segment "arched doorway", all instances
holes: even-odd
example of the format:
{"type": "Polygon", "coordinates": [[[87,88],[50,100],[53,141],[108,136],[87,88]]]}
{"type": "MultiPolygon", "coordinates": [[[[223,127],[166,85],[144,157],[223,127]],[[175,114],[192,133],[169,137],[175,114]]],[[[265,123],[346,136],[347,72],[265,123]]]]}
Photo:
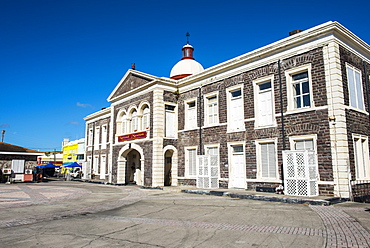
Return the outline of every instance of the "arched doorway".
{"type": "Polygon", "coordinates": [[[140,154],[137,150],[133,149],[131,149],[128,153],[126,157],[126,179],[125,177],[126,184],[133,184],[142,185],[142,179],[141,171],[142,173],[141,162],[141,158],[140,154]]]}
{"type": "Polygon", "coordinates": [[[164,170],[164,186],[171,186],[172,184],[172,162],[173,152],[172,150],[168,150],[165,152],[165,156],[164,161],[165,161],[164,170]]]}
{"type": "Polygon", "coordinates": [[[131,184],[144,185],[144,170],[145,172],[144,163],[144,159],[145,161],[143,150],[139,145],[135,144],[127,144],[119,150],[119,155],[117,161],[117,184],[131,184]]]}

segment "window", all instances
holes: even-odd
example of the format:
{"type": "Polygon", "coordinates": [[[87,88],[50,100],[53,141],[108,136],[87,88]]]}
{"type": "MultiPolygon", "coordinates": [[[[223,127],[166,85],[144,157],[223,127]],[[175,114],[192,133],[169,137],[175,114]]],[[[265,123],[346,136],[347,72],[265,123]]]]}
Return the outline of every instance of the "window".
{"type": "Polygon", "coordinates": [[[103,125],[102,128],[102,147],[100,148],[105,149],[106,149],[107,141],[107,134],[108,136],[107,131],[107,125],[103,125]]]}
{"type": "Polygon", "coordinates": [[[347,76],[348,80],[349,94],[350,106],[363,110],[365,109],[364,106],[363,91],[362,87],[361,72],[358,70],[348,65],[347,66],[347,76]]]}
{"type": "Polygon", "coordinates": [[[127,126],[127,115],[125,114],[123,114],[121,121],[122,125],[121,123],[121,133],[124,134],[128,133],[127,126]]]}
{"type": "Polygon", "coordinates": [[[219,148],[217,147],[207,147],[206,150],[206,154],[209,155],[217,155],[218,157],[219,153],[219,148]]]}
{"type": "Polygon", "coordinates": [[[196,172],[196,158],[197,152],[196,148],[187,148],[185,151],[185,158],[186,156],[185,163],[185,176],[188,177],[194,177],[197,175],[196,172]]]}
{"type": "Polygon", "coordinates": [[[101,173],[100,172],[99,157],[97,156],[94,157],[93,169],[93,173],[97,174],[101,173]]]}
{"type": "Polygon", "coordinates": [[[259,80],[254,82],[255,96],[255,117],[256,121],[255,122],[255,126],[258,127],[270,126],[274,124],[274,101],[272,87],[273,77],[269,77],[271,78],[267,80],[265,79],[259,80]]]}
{"type": "Polygon", "coordinates": [[[243,104],[242,89],[240,88],[235,88],[228,91],[228,131],[231,132],[243,131],[245,130],[244,123],[244,111],[243,104]]]}
{"type": "Polygon", "coordinates": [[[150,111],[148,106],[146,106],[143,111],[142,124],[142,129],[144,130],[149,129],[150,125],[150,111]]]}
{"type": "Polygon", "coordinates": [[[95,133],[94,142],[95,149],[98,149],[99,148],[100,136],[100,127],[96,127],[95,129],[95,133]]]}
{"type": "Polygon", "coordinates": [[[278,178],[277,171],[276,154],[275,143],[273,142],[263,143],[261,142],[256,144],[258,144],[257,152],[258,150],[257,159],[258,157],[259,173],[259,177],[265,179],[276,179],[278,178]]]}
{"type": "Polygon", "coordinates": [[[315,150],[314,147],[314,143],[313,139],[309,139],[305,140],[295,140],[294,143],[294,150],[315,150]]]}
{"type": "Polygon", "coordinates": [[[25,160],[19,159],[16,159],[12,160],[12,165],[11,169],[12,169],[14,173],[24,173],[24,170],[25,160]]]}
{"type": "Polygon", "coordinates": [[[165,105],[165,137],[170,138],[175,138],[175,106],[169,105],[165,105]]]}
{"type": "Polygon", "coordinates": [[[90,146],[94,145],[93,144],[93,129],[89,129],[88,144],[90,146]]]}
{"type": "Polygon", "coordinates": [[[138,131],[138,119],[137,112],[138,111],[134,110],[131,115],[131,132],[135,132],[138,131]]]}
{"type": "Polygon", "coordinates": [[[368,137],[360,135],[353,135],[354,150],[355,162],[356,174],[356,178],[357,180],[361,180],[370,179],[370,173],[369,158],[368,137]]]}
{"type": "Polygon", "coordinates": [[[218,123],[219,122],[218,117],[218,102],[217,95],[213,95],[205,98],[205,116],[206,120],[205,121],[206,125],[213,125],[218,123]]]}
{"type": "Polygon", "coordinates": [[[186,129],[193,129],[197,127],[197,114],[196,101],[194,100],[186,103],[185,104],[185,109],[186,107],[185,116],[185,123],[186,129]]]}
{"type": "Polygon", "coordinates": [[[100,179],[105,179],[105,175],[107,174],[106,161],[106,156],[104,155],[102,156],[101,157],[101,164],[100,175],[100,179]]]}
{"type": "Polygon", "coordinates": [[[311,67],[312,66],[308,65],[296,68],[286,71],[287,83],[288,83],[287,87],[288,91],[288,110],[295,110],[300,109],[309,108],[313,107],[312,93],[310,76],[311,72],[311,67]]]}
{"type": "Polygon", "coordinates": [[[84,160],[84,154],[78,154],[76,158],[78,161],[84,160]]]}
{"type": "Polygon", "coordinates": [[[293,84],[292,83],[293,88],[294,108],[299,108],[310,107],[311,105],[311,100],[309,87],[308,72],[302,72],[304,73],[300,73],[293,75],[292,74],[293,84]]]}

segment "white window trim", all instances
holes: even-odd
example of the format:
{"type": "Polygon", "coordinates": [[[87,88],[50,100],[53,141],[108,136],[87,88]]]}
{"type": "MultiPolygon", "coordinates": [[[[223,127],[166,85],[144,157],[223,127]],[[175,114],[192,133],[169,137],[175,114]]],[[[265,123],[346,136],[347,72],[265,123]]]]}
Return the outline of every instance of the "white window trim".
{"type": "Polygon", "coordinates": [[[184,101],[185,115],[185,122],[184,129],[186,130],[190,130],[197,129],[198,127],[198,103],[197,98],[192,98],[190,99],[186,99],[188,100],[184,101]],[[189,111],[188,104],[192,102],[195,102],[195,126],[193,127],[189,127],[189,111]]]}
{"type": "MultiPolygon", "coordinates": [[[[346,72],[348,89],[348,94],[349,104],[348,106],[352,109],[363,112],[367,113],[365,107],[364,91],[363,86],[362,74],[361,70],[360,70],[348,63],[345,63],[346,68],[346,72]],[[362,95],[361,93],[362,101],[362,109],[357,107],[352,106],[351,103],[351,93],[350,95],[351,90],[350,88],[349,81],[348,68],[349,68],[356,72],[360,74],[361,85],[361,89],[362,95]]],[[[356,92],[357,93],[357,90],[356,88],[356,92]]],[[[356,96],[358,95],[356,94],[356,96]]],[[[357,101],[357,97],[356,98],[357,101]]]]}
{"type": "MultiPolygon", "coordinates": [[[[370,163],[369,152],[368,137],[364,135],[356,134],[352,134],[353,147],[354,146],[356,145],[355,140],[356,139],[365,139],[365,149],[364,149],[366,154],[363,155],[365,159],[365,163],[364,166],[369,170],[370,170],[370,163]]],[[[370,171],[368,171],[367,170],[367,175],[363,176],[365,177],[360,177],[358,173],[359,170],[358,165],[356,159],[356,154],[355,156],[355,174],[356,180],[370,180],[370,171]]],[[[355,148],[354,149],[355,151],[355,148]]]]}
{"type": "Polygon", "coordinates": [[[99,160],[99,155],[95,155],[94,157],[93,166],[93,172],[95,175],[99,175],[101,173],[97,173],[99,172],[100,161],[99,160]]]}
{"type": "Polygon", "coordinates": [[[141,116],[142,114],[141,123],[141,129],[144,131],[148,130],[149,128],[150,130],[150,109],[148,105],[145,105],[141,110],[141,116]],[[147,119],[147,127],[144,127],[144,120],[147,119]],[[145,109],[148,109],[148,112],[146,113],[144,113],[145,109]]]}
{"type": "Polygon", "coordinates": [[[217,153],[218,159],[218,178],[220,178],[220,144],[206,144],[208,145],[204,145],[204,151],[207,151],[207,149],[212,148],[218,148],[218,155],[217,153]]]}
{"type": "Polygon", "coordinates": [[[309,134],[309,135],[291,136],[289,138],[290,148],[291,150],[295,150],[295,142],[298,141],[306,140],[311,139],[313,140],[314,150],[317,156],[317,135],[315,134],[309,134]]]}
{"type": "Polygon", "coordinates": [[[88,138],[88,146],[93,146],[94,143],[93,138],[94,134],[92,133],[94,132],[93,128],[91,128],[89,129],[88,138]]]}
{"type": "Polygon", "coordinates": [[[101,177],[109,174],[107,173],[106,168],[107,170],[107,155],[105,154],[103,155],[101,155],[100,158],[100,177],[101,175],[100,179],[105,179],[101,177]],[[105,162],[103,164],[103,158],[105,158],[105,162]],[[104,168],[104,173],[102,173],[102,168],[104,168]]]}
{"type": "MultiPolygon", "coordinates": [[[[188,151],[190,150],[194,150],[195,148],[196,159],[195,157],[195,162],[197,165],[198,161],[198,147],[196,146],[187,146],[189,147],[184,147],[185,155],[185,178],[190,179],[196,179],[197,177],[197,175],[189,175],[189,161],[188,157],[189,155],[188,151]]],[[[195,173],[197,174],[196,168],[198,167],[196,165],[195,167],[195,173]]]]}
{"type": "Polygon", "coordinates": [[[288,70],[285,71],[286,82],[287,94],[287,98],[288,102],[287,107],[287,111],[290,112],[300,110],[305,111],[303,110],[310,111],[315,107],[313,97],[312,83],[311,68],[311,64],[307,64],[309,65],[305,65],[301,66],[288,70]],[[299,73],[304,72],[307,71],[308,75],[309,84],[310,98],[310,107],[295,108],[294,105],[294,101],[293,92],[294,92],[292,84],[293,84],[293,80],[292,77],[293,75],[299,73]]]}
{"type": "Polygon", "coordinates": [[[227,133],[238,132],[245,131],[245,127],[244,110],[244,103],[243,84],[239,84],[234,86],[233,86],[226,89],[227,101],[227,133]],[[231,102],[231,92],[238,90],[239,88],[241,91],[242,103],[242,107],[243,125],[240,129],[236,130],[232,130],[231,127],[231,120],[230,122],[231,116],[230,104],[231,102]]]}
{"type": "Polygon", "coordinates": [[[207,94],[204,95],[204,126],[208,127],[212,126],[216,126],[219,125],[219,96],[218,91],[216,92],[214,92],[207,94]],[[212,97],[216,97],[217,105],[217,119],[214,123],[210,124],[209,117],[209,109],[208,105],[209,101],[210,100],[208,99],[212,97]]]}
{"type": "Polygon", "coordinates": [[[106,149],[108,141],[108,126],[109,125],[105,124],[103,125],[102,126],[102,130],[101,135],[102,133],[101,145],[101,149],[106,149]],[[103,130],[106,130],[106,132],[103,132],[103,130]]]}
{"type": "Polygon", "coordinates": [[[228,171],[228,179],[229,183],[228,187],[231,188],[235,186],[233,184],[232,186],[232,181],[230,177],[232,174],[232,166],[230,166],[232,160],[233,152],[233,146],[243,146],[243,159],[244,163],[243,170],[245,184],[244,186],[246,189],[246,183],[247,179],[246,172],[246,157],[245,142],[229,142],[227,143],[228,151],[228,165],[227,163],[228,171]]]}
{"type": "MultiPolygon", "coordinates": [[[[174,128],[173,133],[174,131],[174,136],[172,137],[167,137],[166,134],[166,124],[165,122],[164,125],[164,137],[167,139],[177,139],[178,137],[178,122],[175,120],[178,120],[178,110],[177,105],[176,105],[171,102],[165,102],[164,106],[169,105],[167,106],[172,106],[174,107],[174,111],[173,109],[175,123],[174,124],[174,128]]],[[[166,114],[167,111],[164,107],[164,118],[166,118],[166,114]]],[[[166,119],[165,120],[166,123],[166,119]]]]}
{"type": "Polygon", "coordinates": [[[281,181],[279,178],[278,158],[277,153],[278,155],[277,138],[273,139],[267,139],[255,140],[256,150],[257,173],[257,180],[261,182],[273,182],[280,183],[281,181]],[[267,143],[274,143],[275,149],[275,167],[276,169],[275,178],[270,178],[262,177],[262,173],[261,156],[261,144],[265,144],[267,143]]]}
{"type": "Polygon", "coordinates": [[[127,112],[124,110],[122,109],[121,108],[116,116],[116,135],[119,135],[126,134],[122,131],[123,127],[123,117],[126,116],[126,126],[125,130],[127,131],[127,112]]]}
{"type": "Polygon", "coordinates": [[[95,127],[94,142],[94,149],[99,149],[100,141],[100,126],[96,126],[98,127],[95,127]]]}
{"type": "Polygon", "coordinates": [[[274,87],[274,76],[272,75],[270,76],[264,77],[253,81],[254,93],[254,103],[255,109],[254,107],[255,115],[255,128],[261,128],[272,127],[277,126],[275,115],[275,106],[274,87]],[[259,84],[267,82],[270,81],[271,83],[271,91],[272,111],[272,115],[273,119],[271,125],[263,125],[259,124],[259,101],[258,103],[259,95],[259,84]]]}
{"type": "Polygon", "coordinates": [[[129,126],[131,127],[129,128],[130,132],[128,133],[134,133],[139,131],[140,130],[139,123],[139,115],[137,110],[136,108],[132,110],[131,109],[129,116],[130,122],[129,126]],[[132,114],[136,113],[135,114],[135,115],[132,114]]]}

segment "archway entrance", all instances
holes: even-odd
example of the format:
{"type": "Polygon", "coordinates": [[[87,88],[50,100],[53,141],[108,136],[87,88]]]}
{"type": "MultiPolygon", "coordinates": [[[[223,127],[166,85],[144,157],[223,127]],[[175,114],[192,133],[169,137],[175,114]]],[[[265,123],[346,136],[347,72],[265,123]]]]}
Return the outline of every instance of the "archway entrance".
{"type": "Polygon", "coordinates": [[[125,177],[126,184],[133,184],[142,185],[142,177],[141,172],[142,174],[141,162],[141,158],[140,154],[137,150],[133,149],[127,154],[126,159],[126,179],[125,177]]]}
{"type": "Polygon", "coordinates": [[[165,160],[164,171],[164,186],[171,186],[172,184],[172,161],[173,151],[169,150],[168,149],[165,153],[165,157],[164,162],[165,160]]]}

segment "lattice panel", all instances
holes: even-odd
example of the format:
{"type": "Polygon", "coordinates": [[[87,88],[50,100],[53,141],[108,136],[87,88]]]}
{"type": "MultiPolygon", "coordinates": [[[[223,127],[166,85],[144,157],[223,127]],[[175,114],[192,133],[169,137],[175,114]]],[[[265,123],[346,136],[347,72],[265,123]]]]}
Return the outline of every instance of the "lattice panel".
{"type": "Polygon", "coordinates": [[[219,186],[218,180],[219,173],[218,156],[214,155],[202,155],[198,156],[198,161],[197,165],[198,169],[197,182],[196,184],[198,188],[218,188],[219,186]]]}
{"type": "Polygon", "coordinates": [[[318,195],[318,186],[317,182],[318,178],[318,167],[316,159],[316,154],[312,151],[283,151],[284,180],[285,192],[286,195],[303,196],[314,196],[318,195]]]}

